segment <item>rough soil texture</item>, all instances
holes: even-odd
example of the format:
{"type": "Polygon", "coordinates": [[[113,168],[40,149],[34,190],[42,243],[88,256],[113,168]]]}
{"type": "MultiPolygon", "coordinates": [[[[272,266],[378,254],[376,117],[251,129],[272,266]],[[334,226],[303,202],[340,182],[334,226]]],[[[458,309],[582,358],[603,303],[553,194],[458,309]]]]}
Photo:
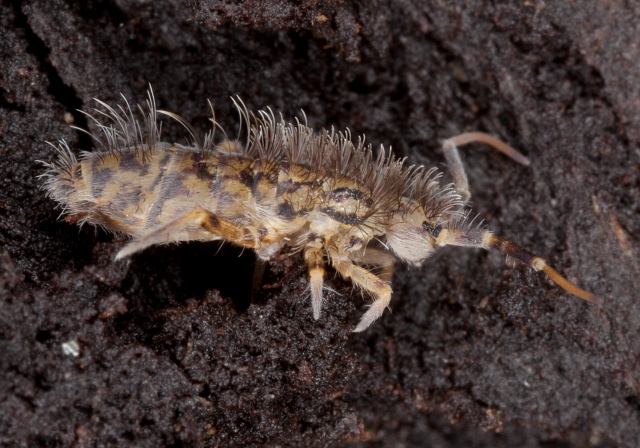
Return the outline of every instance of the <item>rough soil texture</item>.
{"type": "MultiPolygon", "coordinates": [[[[600,2],[485,1],[303,2],[123,1],[4,0],[0,10],[0,446],[344,446],[437,447],[640,446],[640,218],[640,24],[640,7],[623,0],[600,2]],[[134,102],[143,101],[150,82],[160,107],[182,114],[203,132],[207,129],[207,97],[215,104],[219,122],[234,131],[238,123],[229,96],[238,95],[253,109],[269,106],[292,119],[304,108],[311,126],[349,128],[375,144],[387,144],[414,163],[444,166],[439,140],[466,130],[482,130],[498,135],[531,157],[531,167],[520,166],[492,150],[472,146],[463,150],[476,208],[495,232],[537,252],[574,281],[605,298],[603,307],[592,306],[563,292],[544,277],[520,265],[510,268],[499,253],[445,248],[420,268],[398,266],[392,310],[364,334],[349,333],[368,303],[349,283],[330,275],[326,282],[333,289],[320,322],[312,319],[304,270],[299,256],[273,261],[256,302],[248,304],[252,257],[227,246],[196,244],[151,249],[128,262],[112,261],[125,239],[56,220],[59,212],[39,188],[40,160],[51,160],[55,153],[45,142],[65,138],[75,151],[91,150],[91,139],[69,127],[89,125],[77,108],[91,109],[94,96],[114,104],[121,93],[134,102]]],[[[184,142],[184,131],[174,123],[164,122],[166,139],[184,142]]]]}

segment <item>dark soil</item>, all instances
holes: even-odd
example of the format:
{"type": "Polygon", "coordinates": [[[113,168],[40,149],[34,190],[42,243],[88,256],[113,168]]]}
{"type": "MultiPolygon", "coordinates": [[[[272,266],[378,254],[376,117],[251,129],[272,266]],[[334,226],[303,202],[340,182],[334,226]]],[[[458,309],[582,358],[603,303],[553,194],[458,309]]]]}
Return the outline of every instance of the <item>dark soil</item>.
{"type": "MultiPolygon", "coordinates": [[[[357,2],[338,1],[210,1],[42,0],[0,3],[0,446],[324,446],[369,441],[368,447],[640,446],[640,123],[640,7],[629,1],[515,2],[508,0],[357,2]],[[150,83],[161,108],[180,113],[204,133],[208,125],[207,97],[215,106],[218,120],[229,130],[238,126],[230,97],[238,94],[252,110],[269,106],[291,120],[303,108],[312,127],[348,127],[374,144],[390,145],[413,163],[444,166],[438,141],[466,130],[482,130],[501,137],[531,158],[531,167],[520,166],[494,151],[473,146],[463,150],[476,208],[495,232],[537,252],[576,283],[604,297],[603,307],[592,306],[563,292],[540,274],[520,265],[510,268],[499,253],[445,248],[420,268],[397,267],[392,310],[363,334],[350,333],[369,299],[332,274],[326,281],[333,290],[320,322],[312,319],[303,264],[299,255],[273,261],[256,300],[249,304],[253,257],[226,246],[196,244],[152,248],[129,262],[113,261],[125,238],[59,221],[58,211],[40,188],[38,160],[53,160],[54,150],[44,142],[65,138],[76,153],[91,149],[91,139],[67,125],[88,126],[87,119],[75,109],[91,109],[94,97],[114,104],[121,93],[133,102],[143,102],[150,83]]],[[[165,122],[166,140],[185,141],[181,127],[165,122]]]]}

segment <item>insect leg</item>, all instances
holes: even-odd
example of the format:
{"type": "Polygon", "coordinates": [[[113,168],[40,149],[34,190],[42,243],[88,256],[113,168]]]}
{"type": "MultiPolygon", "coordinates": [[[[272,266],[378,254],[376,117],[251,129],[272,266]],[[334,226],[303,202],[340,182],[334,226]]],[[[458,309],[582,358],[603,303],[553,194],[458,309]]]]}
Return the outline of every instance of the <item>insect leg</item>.
{"type": "Polygon", "coordinates": [[[252,279],[251,294],[251,301],[255,298],[260,288],[268,262],[259,257],[256,257],[255,262],[254,270],[252,279]]]}
{"type": "Polygon", "coordinates": [[[505,143],[498,139],[485,133],[477,132],[468,132],[448,139],[443,142],[442,148],[453,179],[456,190],[461,196],[464,206],[468,203],[471,195],[469,189],[467,176],[458,151],[458,147],[470,143],[484,143],[489,145],[500,151],[516,161],[524,165],[529,165],[530,163],[526,157],[505,143]]]}
{"type": "Polygon", "coordinates": [[[204,209],[195,209],[184,214],[164,225],[134,240],[121,249],[116,256],[117,260],[131,255],[153,245],[198,239],[198,231],[204,230],[214,236],[209,240],[223,239],[243,247],[254,248],[261,243],[250,229],[238,226],[204,209]]]}
{"type": "Polygon", "coordinates": [[[367,328],[377,319],[381,316],[390,302],[392,293],[391,287],[381,279],[362,267],[353,264],[349,259],[340,256],[335,249],[328,247],[329,255],[335,268],[343,277],[351,279],[353,283],[371,293],[376,297],[376,299],[361,319],[354,331],[359,332],[363,331],[367,328]]]}
{"type": "Polygon", "coordinates": [[[266,268],[269,259],[281,250],[285,242],[282,240],[271,244],[263,245],[255,250],[256,258],[254,272],[252,280],[251,299],[255,297],[261,285],[266,268]]]}
{"type": "Polygon", "coordinates": [[[522,262],[537,271],[541,270],[552,280],[559,286],[568,292],[586,301],[597,303],[601,303],[601,298],[589,292],[582,289],[571,283],[550,266],[541,258],[532,254],[526,250],[512,242],[492,234],[489,230],[476,228],[474,229],[443,229],[437,239],[437,246],[451,245],[471,247],[493,248],[522,262]]]}
{"type": "Polygon", "coordinates": [[[312,302],[313,315],[316,320],[320,318],[323,298],[323,279],[325,271],[324,267],[323,250],[323,244],[319,241],[311,241],[304,247],[304,257],[307,264],[310,279],[310,283],[312,302]]]}
{"type": "Polygon", "coordinates": [[[395,261],[394,256],[388,252],[374,247],[370,247],[360,251],[350,253],[349,257],[355,264],[364,265],[378,266],[382,268],[382,271],[377,276],[382,280],[388,283],[391,283],[393,276],[395,261]]]}

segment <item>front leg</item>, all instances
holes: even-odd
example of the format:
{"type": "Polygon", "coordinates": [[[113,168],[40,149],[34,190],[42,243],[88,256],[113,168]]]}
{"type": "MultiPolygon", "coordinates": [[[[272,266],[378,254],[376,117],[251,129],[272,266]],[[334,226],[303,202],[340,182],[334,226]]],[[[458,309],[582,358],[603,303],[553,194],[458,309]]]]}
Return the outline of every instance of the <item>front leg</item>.
{"type": "Polygon", "coordinates": [[[359,251],[350,253],[349,258],[355,263],[361,265],[368,265],[380,267],[381,271],[377,275],[381,280],[389,284],[392,282],[395,263],[395,257],[390,253],[381,249],[373,247],[368,247],[359,251]]]}
{"type": "Polygon", "coordinates": [[[353,332],[359,332],[363,331],[367,328],[377,319],[381,316],[389,304],[392,296],[392,290],[389,284],[362,267],[355,265],[346,257],[340,255],[337,250],[331,247],[326,247],[333,264],[336,269],[343,277],[351,279],[353,283],[374,295],[376,298],[368,310],[363,316],[353,332]]]}
{"type": "Polygon", "coordinates": [[[143,250],[153,245],[192,240],[202,238],[202,231],[210,234],[209,240],[222,239],[242,247],[253,248],[259,247],[263,244],[269,244],[273,242],[261,238],[249,228],[236,225],[204,209],[194,209],[153,230],[149,233],[134,240],[122,248],[116,255],[116,259],[121,259],[143,250]]]}

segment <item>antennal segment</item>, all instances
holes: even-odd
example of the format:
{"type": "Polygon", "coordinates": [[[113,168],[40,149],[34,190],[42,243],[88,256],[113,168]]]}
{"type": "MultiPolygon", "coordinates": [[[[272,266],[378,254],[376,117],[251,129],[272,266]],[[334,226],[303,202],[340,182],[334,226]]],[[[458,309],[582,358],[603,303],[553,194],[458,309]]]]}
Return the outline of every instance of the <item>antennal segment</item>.
{"type": "Polygon", "coordinates": [[[529,165],[530,161],[522,154],[507,144],[492,136],[481,132],[471,132],[461,134],[443,141],[442,148],[446,159],[449,166],[449,170],[453,178],[456,190],[461,195],[463,206],[469,202],[471,195],[469,190],[468,179],[458,151],[458,147],[470,143],[483,143],[491,146],[503,153],[514,160],[524,165],[529,165]]]}
{"type": "Polygon", "coordinates": [[[568,292],[586,301],[598,304],[602,303],[602,299],[598,296],[582,289],[571,283],[554,269],[547,264],[542,258],[534,255],[525,249],[512,242],[492,234],[489,230],[475,228],[473,229],[443,229],[437,239],[437,246],[451,245],[471,247],[481,247],[486,249],[491,248],[520,261],[537,271],[542,271],[559,286],[568,292]]]}
{"type": "Polygon", "coordinates": [[[455,147],[464,145],[470,143],[483,143],[493,147],[517,162],[527,166],[530,165],[529,159],[509,145],[497,138],[485,133],[479,132],[468,132],[450,138],[442,142],[444,146],[450,145],[455,147]]]}

